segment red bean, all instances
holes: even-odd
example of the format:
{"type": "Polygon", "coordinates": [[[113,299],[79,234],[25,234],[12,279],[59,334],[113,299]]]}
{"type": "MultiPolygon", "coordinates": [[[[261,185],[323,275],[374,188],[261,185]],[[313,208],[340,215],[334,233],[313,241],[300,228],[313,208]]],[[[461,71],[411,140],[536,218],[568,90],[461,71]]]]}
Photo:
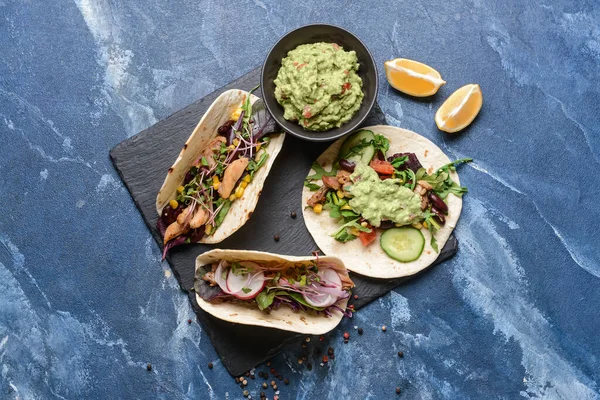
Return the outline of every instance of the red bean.
{"type": "Polygon", "coordinates": [[[345,159],[343,159],[339,161],[340,168],[349,172],[354,172],[355,166],[357,165],[353,162],[345,159]]]}
{"type": "Polygon", "coordinates": [[[434,207],[438,210],[447,215],[448,213],[448,208],[446,204],[438,195],[431,191],[428,192],[428,197],[434,207]]]}
{"type": "Polygon", "coordinates": [[[445,219],[444,215],[435,207],[433,206],[432,205],[431,210],[435,215],[433,218],[441,225],[444,225],[445,223],[445,219]]]}

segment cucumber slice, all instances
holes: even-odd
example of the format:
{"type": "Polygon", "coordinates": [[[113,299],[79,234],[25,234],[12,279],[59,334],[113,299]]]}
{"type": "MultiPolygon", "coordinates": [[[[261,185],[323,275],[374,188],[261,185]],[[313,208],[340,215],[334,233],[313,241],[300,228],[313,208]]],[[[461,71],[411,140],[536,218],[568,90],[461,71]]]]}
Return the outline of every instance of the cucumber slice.
{"type": "Polygon", "coordinates": [[[400,227],[387,230],[380,236],[380,246],[389,257],[401,262],[410,262],[418,259],[423,252],[425,241],[424,237],[421,231],[412,227],[400,227]]]}
{"type": "Polygon", "coordinates": [[[338,154],[338,159],[346,159],[353,161],[361,161],[367,164],[371,161],[375,153],[375,148],[372,146],[367,146],[361,149],[359,153],[353,154],[348,158],[350,152],[353,147],[359,144],[364,140],[367,142],[371,142],[374,138],[374,133],[369,130],[359,130],[348,137],[342,145],[338,154]]]}

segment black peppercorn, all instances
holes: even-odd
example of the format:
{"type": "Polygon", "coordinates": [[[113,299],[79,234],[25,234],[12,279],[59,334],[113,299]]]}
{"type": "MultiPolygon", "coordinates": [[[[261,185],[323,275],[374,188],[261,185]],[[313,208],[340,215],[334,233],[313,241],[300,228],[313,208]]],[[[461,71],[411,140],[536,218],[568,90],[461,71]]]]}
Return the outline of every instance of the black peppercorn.
{"type": "Polygon", "coordinates": [[[292,211],[290,215],[291,217],[291,218],[295,219],[296,217],[296,213],[292,211]]]}
{"type": "Polygon", "coordinates": [[[400,358],[403,358],[403,352],[402,351],[398,351],[398,353],[397,353],[400,358]]]}
{"type": "Polygon", "coordinates": [[[279,235],[274,235],[274,239],[277,243],[280,239],[279,235]]]}
{"type": "Polygon", "coordinates": [[[149,363],[147,363],[147,371],[152,371],[152,365],[149,363]]]}
{"type": "Polygon", "coordinates": [[[211,369],[213,368],[213,363],[211,362],[208,363],[208,368],[211,369]]]}
{"type": "Polygon", "coordinates": [[[358,334],[361,335],[363,334],[363,329],[362,328],[358,328],[358,334]]]}
{"type": "Polygon", "coordinates": [[[400,387],[396,387],[395,390],[397,394],[400,394],[401,392],[401,388],[400,387]]]}

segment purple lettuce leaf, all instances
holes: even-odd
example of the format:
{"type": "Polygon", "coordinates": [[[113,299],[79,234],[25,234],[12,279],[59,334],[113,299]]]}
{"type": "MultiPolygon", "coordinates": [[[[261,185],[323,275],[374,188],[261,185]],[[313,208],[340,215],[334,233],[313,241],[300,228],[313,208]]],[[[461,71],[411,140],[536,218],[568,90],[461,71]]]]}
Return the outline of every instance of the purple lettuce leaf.
{"type": "Polygon", "coordinates": [[[196,271],[194,282],[194,290],[200,297],[206,301],[210,301],[224,293],[221,288],[217,285],[215,286],[211,286],[210,283],[202,279],[206,273],[212,270],[211,264],[203,266],[196,271]]]}
{"type": "Polygon", "coordinates": [[[226,136],[226,143],[228,146],[232,144],[234,140],[236,135],[235,134],[236,131],[241,132],[243,125],[243,121],[245,114],[245,110],[242,110],[238,119],[232,126],[228,132],[226,136]]]}
{"type": "Polygon", "coordinates": [[[275,120],[266,108],[266,107],[262,99],[252,105],[252,114],[251,118],[252,124],[252,133],[253,141],[257,142],[263,137],[268,134],[281,132],[281,129],[275,120]]]}
{"type": "Polygon", "coordinates": [[[171,240],[165,245],[163,249],[162,259],[163,261],[166,257],[167,252],[174,247],[181,245],[186,243],[188,238],[187,235],[181,235],[171,240]]]}

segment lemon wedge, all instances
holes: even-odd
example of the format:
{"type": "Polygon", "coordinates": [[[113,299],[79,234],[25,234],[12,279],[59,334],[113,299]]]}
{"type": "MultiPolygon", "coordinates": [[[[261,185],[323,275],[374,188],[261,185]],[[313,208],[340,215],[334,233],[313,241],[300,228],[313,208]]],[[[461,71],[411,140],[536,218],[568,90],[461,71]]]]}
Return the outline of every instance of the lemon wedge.
{"type": "Polygon", "coordinates": [[[413,60],[399,58],[387,61],[384,64],[387,80],[392,87],[406,94],[417,97],[425,97],[430,96],[436,93],[440,87],[446,83],[442,78],[439,72],[427,65],[413,60]]]}
{"type": "Polygon", "coordinates": [[[482,106],[483,98],[480,86],[477,84],[468,84],[458,89],[440,106],[435,115],[435,123],[440,130],[451,133],[459,131],[468,126],[475,118],[478,114],[482,106]]]}

